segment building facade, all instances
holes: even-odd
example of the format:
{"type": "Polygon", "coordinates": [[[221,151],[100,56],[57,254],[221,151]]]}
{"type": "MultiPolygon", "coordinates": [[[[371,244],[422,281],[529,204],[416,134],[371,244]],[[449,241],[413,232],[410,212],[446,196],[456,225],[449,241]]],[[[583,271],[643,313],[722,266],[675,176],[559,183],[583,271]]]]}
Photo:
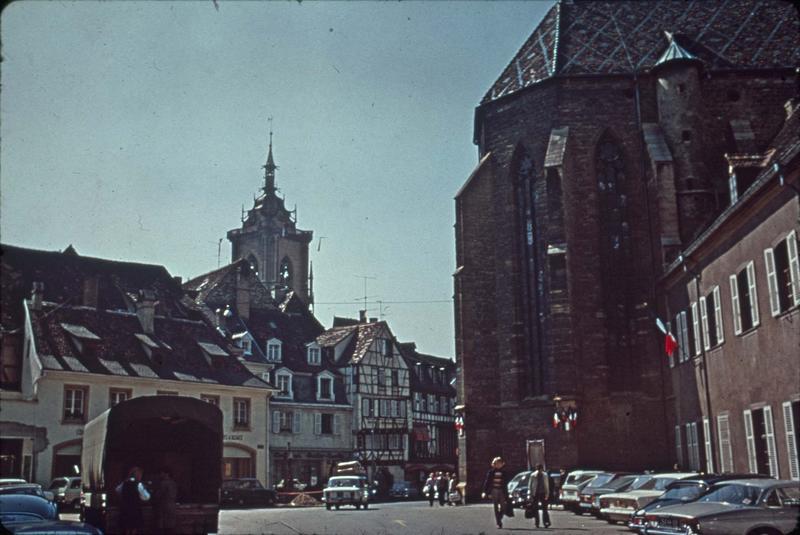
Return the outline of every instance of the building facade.
{"type": "Polygon", "coordinates": [[[176,395],[198,397],[221,408],[224,418],[222,477],[249,476],[269,481],[267,421],[267,402],[274,388],[253,374],[226,349],[226,340],[184,304],[180,284],[161,266],[112,261],[79,256],[71,247],[64,253],[31,250],[4,245],[2,258],[3,320],[3,374],[5,378],[0,395],[3,409],[0,424],[3,477],[20,477],[46,485],[53,477],[77,475],[80,469],[81,439],[84,424],[112,406],[127,399],[147,395],[176,395]]]}
{"type": "Polygon", "coordinates": [[[800,121],[796,99],[786,103],[787,118],[780,132],[770,143],[729,154],[730,203],[723,213],[668,266],[660,287],[663,315],[671,319],[671,329],[679,345],[669,360],[670,375],[668,404],[675,463],[711,472],[760,473],[783,479],[799,480],[797,423],[800,416],[800,378],[796,372],[800,341],[800,268],[798,262],[800,147],[800,121]]]}
{"type": "Polygon", "coordinates": [[[667,364],[654,327],[658,311],[655,285],[668,265],[724,211],[730,186],[725,155],[734,143],[760,148],[779,131],[784,119],[783,103],[797,91],[798,23],[795,11],[784,2],[704,2],[700,3],[560,1],[553,6],[475,110],[475,135],[479,163],[456,196],[456,271],[454,277],[459,409],[465,436],[459,442],[461,478],[467,477],[468,493],[474,496],[489,460],[496,455],[506,456],[510,469],[526,469],[526,443],[543,439],[547,464],[553,468],[582,466],[637,470],[668,466],[673,457],[666,388],[667,364]],[[553,425],[554,415],[571,415],[571,425],[553,425]]]}

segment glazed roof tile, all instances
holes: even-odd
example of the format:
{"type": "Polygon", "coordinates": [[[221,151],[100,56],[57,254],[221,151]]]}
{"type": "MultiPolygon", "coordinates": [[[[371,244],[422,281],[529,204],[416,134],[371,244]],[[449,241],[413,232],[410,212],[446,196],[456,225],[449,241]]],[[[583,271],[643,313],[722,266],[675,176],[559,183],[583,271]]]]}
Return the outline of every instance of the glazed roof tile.
{"type": "Polygon", "coordinates": [[[651,69],[670,46],[664,32],[673,32],[680,37],[681,49],[702,61],[706,69],[753,68],[794,68],[800,61],[800,23],[793,3],[780,0],[695,0],[687,1],[668,0],[614,1],[575,0],[557,2],[547,13],[481,101],[490,102],[552,77],[563,75],[595,75],[622,74],[651,69]]]}

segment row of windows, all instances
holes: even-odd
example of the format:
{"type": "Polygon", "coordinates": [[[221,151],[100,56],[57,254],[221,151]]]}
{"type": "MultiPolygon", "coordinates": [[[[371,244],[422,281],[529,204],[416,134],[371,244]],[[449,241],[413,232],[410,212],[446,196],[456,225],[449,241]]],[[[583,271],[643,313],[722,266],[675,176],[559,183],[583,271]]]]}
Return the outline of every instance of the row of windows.
{"type": "MultiPolygon", "coordinates": [[[[289,370],[284,369],[275,373],[275,381],[280,391],[274,397],[284,399],[294,399],[293,380],[293,373],[289,370]]],[[[316,400],[321,401],[333,401],[335,397],[334,392],[334,378],[331,376],[321,374],[317,376],[316,400]]]]}
{"type": "MultiPolygon", "coordinates": [[[[718,285],[713,287],[709,293],[690,303],[689,311],[681,311],[674,317],[674,322],[678,344],[678,362],[686,362],[692,354],[700,355],[702,349],[709,350],[724,343],[724,335],[721,291],[718,285]],[[690,323],[692,336],[688,333],[690,323]]],[[[764,262],[771,314],[777,316],[795,307],[800,306],[800,268],[798,261],[796,232],[792,231],[774,247],[764,250],[764,262]]],[[[756,266],[754,261],[750,261],[737,272],[729,276],[730,301],[735,335],[740,335],[756,327],[761,323],[758,303],[756,266]]],[[[671,355],[669,362],[671,368],[675,363],[671,355]]]]}
{"type": "Polygon", "coordinates": [[[367,450],[405,450],[406,435],[395,433],[381,434],[371,434],[361,434],[357,436],[357,448],[362,451],[367,450]]]}
{"type": "Polygon", "coordinates": [[[425,395],[416,391],[414,394],[414,410],[418,412],[427,412],[435,414],[449,415],[451,411],[451,400],[446,396],[437,396],[433,394],[429,394],[425,395]]]}
{"type": "MultiPolygon", "coordinates": [[[[772,410],[769,405],[754,409],[743,410],[743,422],[745,434],[748,463],[747,469],[751,473],[767,474],[776,478],[781,478],[777,449],[772,410]]],[[[715,469],[712,454],[713,449],[709,418],[704,418],[700,429],[697,421],[675,426],[676,459],[679,465],[687,464],[687,468],[694,470],[704,470],[709,473],[713,473],[715,469]]],[[[800,463],[798,457],[798,435],[797,424],[800,419],[800,401],[786,401],[782,405],[784,432],[788,455],[789,479],[800,480],[800,463]]],[[[717,435],[719,472],[725,473],[735,472],[729,414],[725,413],[717,416],[717,435]]]]}
{"type": "MultiPolygon", "coordinates": [[[[276,338],[267,341],[266,350],[266,358],[268,362],[278,363],[283,361],[282,348],[282,341],[276,338]]],[[[315,342],[306,346],[306,358],[309,365],[321,365],[322,361],[321,356],[321,348],[315,342]]],[[[243,349],[244,355],[251,355],[253,352],[253,346],[254,342],[251,335],[247,334],[239,337],[236,341],[237,346],[243,349]]]]}
{"type": "MultiPolygon", "coordinates": [[[[88,407],[89,386],[79,385],[65,385],[63,401],[63,423],[86,423],[88,407]]],[[[246,398],[233,398],[232,406],[233,420],[234,429],[250,429],[250,400],[246,398]]],[[[133,389],[110,388],[109,393],[109,408],[114,406],[133,397],[133,389]]],[[[201,394],[200,399],[216,406],[220,405],[220,396],[205,395],[201,394]]],[[[156,395],[178,395],[177,391],[157,391],[156,395]]]]}
{"type": "Polygon", "coordinates": [[[362,398],[362,417],[396,417],[405,418],[407,413],[407,409],[405,400],[392,399],[362,398]]]}
{"type": "MultiPolygon", "coordinates": [[[[283,410],[274,410],[272,413],[272,433],[291,433],[295,434],[303,432],[303,413],[299,412],[283,410]]],[[[328,413],[313,413],[314,435],[338,435],[342,433],[341,415],[328,413]]]]}

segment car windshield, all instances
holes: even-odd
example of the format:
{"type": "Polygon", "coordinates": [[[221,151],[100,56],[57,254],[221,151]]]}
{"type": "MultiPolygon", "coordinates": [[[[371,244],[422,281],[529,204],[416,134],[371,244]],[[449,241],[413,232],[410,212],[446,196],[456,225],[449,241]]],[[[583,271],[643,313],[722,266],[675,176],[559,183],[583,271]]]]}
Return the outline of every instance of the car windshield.
{"type": "Polygon", "coordinates": [[[570,484],[577,485],[595,477],[595,474],[582,474],[576,475],[570,474],[567,478],[565,484],[570,484]]]}
{"type": "Polygon", "coordinates": [[[361,481],[357,478],[349,478],[345,479],[332,479],[328,482],[330,487],[358,487],[362,486],[361,481]]]}
{"type": "Polygon", "coordinates": [[[653,480],[653,476],[649,475],[642,475],[635,478],[635,479],[626,490],[629,491],[637,490],[641,489],[644,485],[653,480]]]}
{"type": "Polygon", "coordinates": [[[721,502],[738,505],[754,505],[757,501],[761,491],[759,488],[740,484],[727,484],[714,487],[701,497],[698,501],[703,502],[721,502]]]}
{"type": "Polygon", "coordinates": [[[616,491],[628,489],[636,480],[638,477],[630,475],[632,476],[624,476],[617,479],[608,483],[605,487],[612,489],[616,491]]]}
{"type": "Polygon", "coordinates": [[[642,484],[637,490],[649,490],[664,491],[668,484],[675,480],[675,478],[665,477],[655,477],[642,484]]]}
{"type": "Polygon", "coordinates": [[[701,484],[695,483],[690,484],[682,484],[669,489],[662,495],[661,499],[674,500],[679,500],[683,502],[686,502],[694,500],[703,492],[704,488],[701,484]]]}
{"type": "Polygon", "coordinates": [[[49,488],[51,490],[67,486],[67,480],[62,478],[58,479],[53,480],[49,488]]]}
{"type": "Polygon", "coordinates": [[[592,481],[587,485],[587,489],[592,486],[593,488],[605,486],[605,484],[609,482],[614,476],[614,474],[600,474],[592,481]]]}

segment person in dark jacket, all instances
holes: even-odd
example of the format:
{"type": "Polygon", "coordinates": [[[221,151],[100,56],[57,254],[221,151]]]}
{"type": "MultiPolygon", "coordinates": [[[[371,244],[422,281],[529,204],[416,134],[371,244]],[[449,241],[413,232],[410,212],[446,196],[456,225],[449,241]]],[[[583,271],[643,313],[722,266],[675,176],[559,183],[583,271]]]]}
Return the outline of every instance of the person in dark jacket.
{"type": "Polygon", "coordinates": [[[120,512],[119,521],[120,527],[124,535],[135,535],[143,527],[142,508],[142,502],[150,500],[150,495],[141,482],[142,475],[142,471],[138,466],[134,466],[129,470],[127,478],[117,486],[115,490],[120,497],[120,512]]]}
{"type": "Polygon", "coordinates": [[[489,497],[493,503],[493,507],[496,523],[498,528],[502,528],[502,519],[509,500],[507,487],[509,480],[508,473],[504,470],[505,462],[501,457],[496,457],[492,460],[490,469],[487,473],[483,486],[482,497],[485,498],[489,497]]]}
{"type": "Polygon", "coordinates": [[[436,481],[436,489],[437,489],[439,505],[444,506],[447,500],[448,488],[449,484],[448,475],[446,472],[440,472],[436,481]]]}

